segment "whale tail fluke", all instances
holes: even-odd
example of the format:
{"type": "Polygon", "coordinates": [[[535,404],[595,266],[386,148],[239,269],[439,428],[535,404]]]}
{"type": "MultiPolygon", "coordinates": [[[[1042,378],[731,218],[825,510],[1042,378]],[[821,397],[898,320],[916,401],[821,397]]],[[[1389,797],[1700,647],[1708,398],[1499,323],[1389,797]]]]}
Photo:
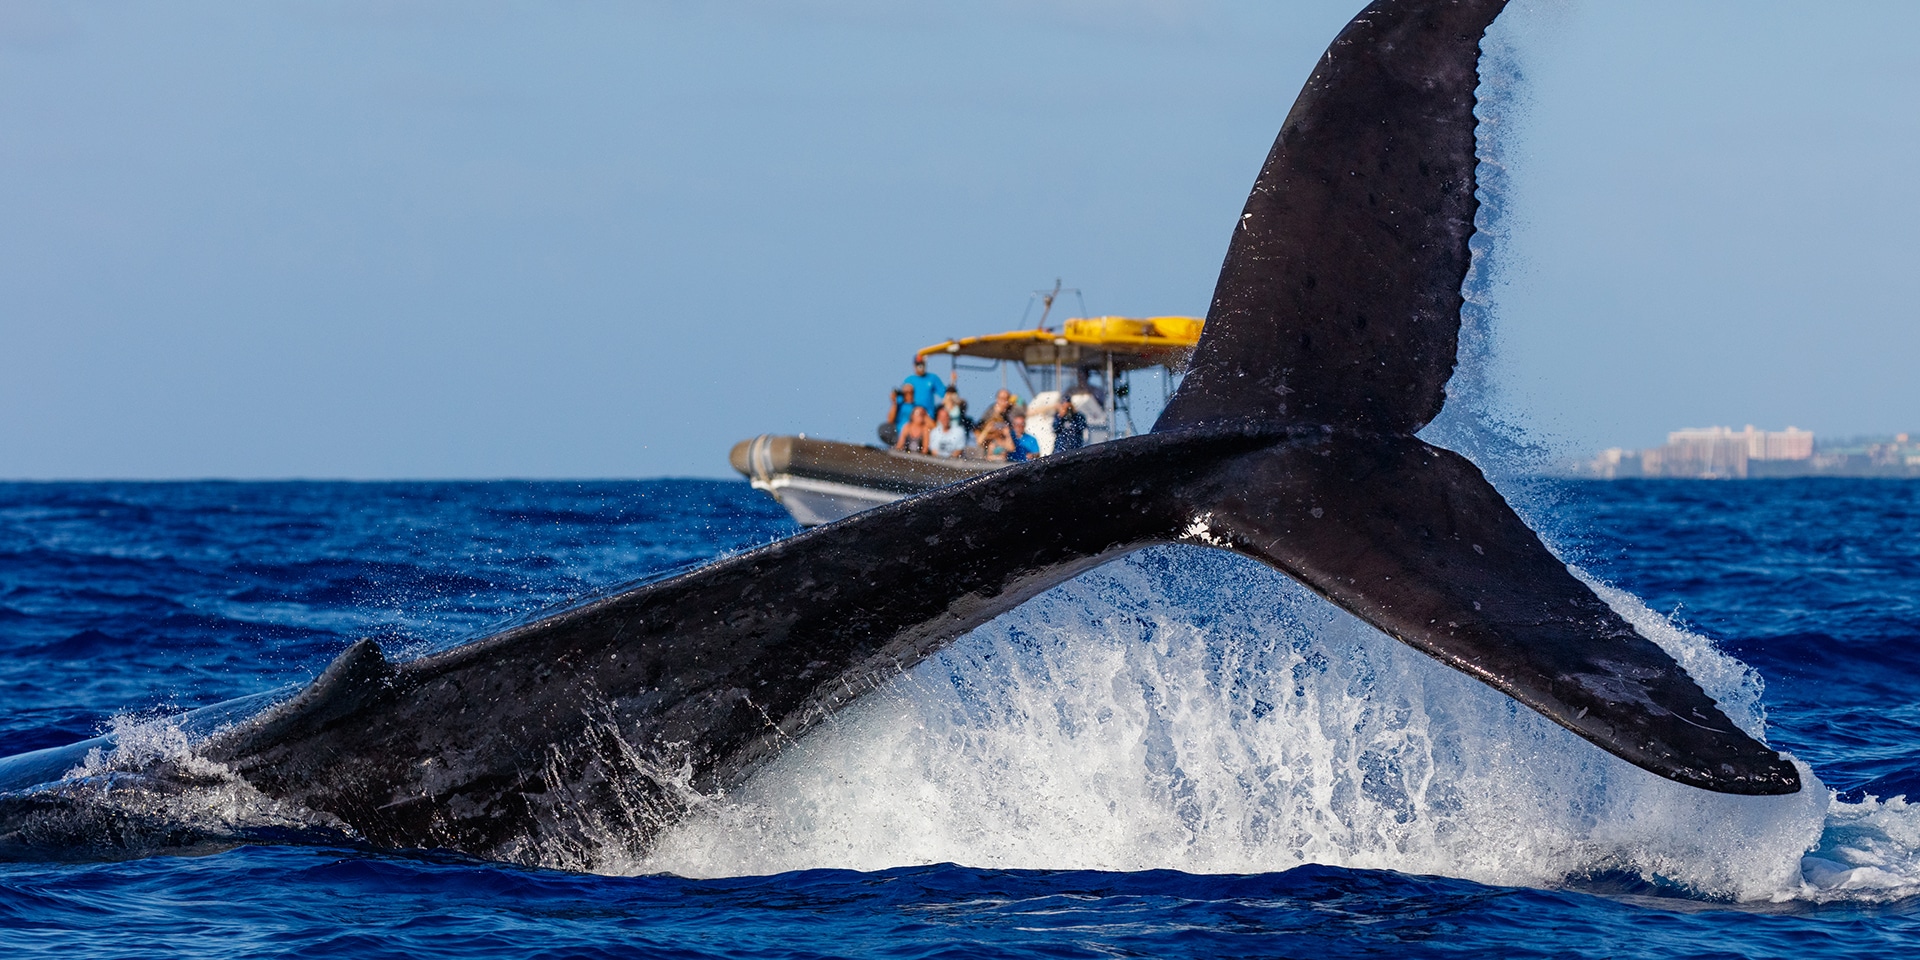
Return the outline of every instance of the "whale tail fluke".
{"type": "Polygon", "coordinates": [[[1380,0],[1358,15],[1329,47],[1289,114],[1233,232],[1202,337],[1179,388],[1153,429],[1158,435],[1272,427],[1306,438],[1248,458],[1194,510],[1207,515],[1208,540],[1268,562],[1398,639],[1482,680],[1621,758],[1671,779],[1712,790],[1746,794],[1791,793],[1800,785],[1794,767],[1734,725],[1671,657],[1640,635],[1554,557],[1470,461],[1413,436],[1439,413],[1453,369],[1477,202],[1475,93],[1481,37],[1506,0],[1380,0]]]}
{"type": "Polygon", "coordinates": [[[1323,56],[1287,117],[1235,227],[1202,335],[1181,387],[1153,429],[1164,432],[1236,419],[1402,435],[1414,433],[1439,413],[1452,372],[1475,215],[1476,123],[1474,112],[1480,39],[1506,0],[1389,1],[1373,3],[1347,26],[1323,56]]]}
{"type": "Polygon", "coordinates": [[[1237,462],[1231,479],[1195,498],[1196,513],[1205,516],[1204,542],[1232,549],[1275,567],[1389,635],[1493,687],[1620,758],[1668,779],[1717,792],[1753,795],[1791,794],[1800,788],[1794,766],[1740,729],[1665,651],[1637,632],[1548,550],[1469,460],[1411,437],[1334,434],[1312,442],[1281,444],[1237,462]]]}

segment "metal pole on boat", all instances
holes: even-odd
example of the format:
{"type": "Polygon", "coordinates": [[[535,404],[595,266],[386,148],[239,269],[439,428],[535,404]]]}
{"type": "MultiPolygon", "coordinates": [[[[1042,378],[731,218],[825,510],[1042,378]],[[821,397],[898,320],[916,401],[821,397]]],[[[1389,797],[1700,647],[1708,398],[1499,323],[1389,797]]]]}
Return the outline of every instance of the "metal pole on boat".
{"type": "Polygon", "coordinates": [[[1063,323],[1062,332],[1054,338],[1054,347],[1053,354],[1054,358],[1052,379],[1048,387],[1064,396],[1065,392],[1062,386],[1063,380],[1062,366],[1063,362],[1063,354],[1068,342],[1064,336],[1065,326],[1063,323]]]}
{"type": "Polygon", "coordinates": [[[1106,418],[1109,440],[1116,438],[1119,434],[1116,416],[1116,406],[1113,356],[1111,351],[1107,351],[1105,355],[1106,368],[1105,373],[1106,409],[1106,418]]]}

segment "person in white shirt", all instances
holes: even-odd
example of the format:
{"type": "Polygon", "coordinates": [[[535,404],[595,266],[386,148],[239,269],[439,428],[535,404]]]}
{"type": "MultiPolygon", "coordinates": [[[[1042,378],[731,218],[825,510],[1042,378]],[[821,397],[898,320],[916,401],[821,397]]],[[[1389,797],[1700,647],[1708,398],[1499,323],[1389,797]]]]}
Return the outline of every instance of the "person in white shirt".
{"type": "Polygon", "coordinates": [[[952,420],[948,407],[942,405],[935,414],[935,425],[928,435],[928,452],[935,456],[948,457],[958,457],[968,444],[967,431],[952,420]]]}

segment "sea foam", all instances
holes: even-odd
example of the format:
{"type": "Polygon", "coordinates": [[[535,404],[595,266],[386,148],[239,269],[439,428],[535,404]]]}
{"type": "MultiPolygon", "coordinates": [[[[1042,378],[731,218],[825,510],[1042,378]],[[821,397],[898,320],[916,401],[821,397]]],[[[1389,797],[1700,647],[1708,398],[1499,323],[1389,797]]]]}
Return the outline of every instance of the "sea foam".
{"type": "MultiPolygon", "coordinates": [[[[1803,765],[1809,788],[1789,797],[1733,797],[1685,787],[1627,765],[1486,686],[1405,647],[1257,563],[1199,548],[1167,546],[1092,572],[973,632],[810,736],[728,797],[717,798],[662,836],[649,859],[627,868],[699,876],[758,874],[817,867],[867,869],[948,861],[983,867],[1258,873],[1311,863],[1453,876],[1493,884],[1548,886],[1621,871],[1718,899],[1773,900],[1809,894],[1802,856],[1821,845],[1831,795],[1803,765]]],[[[1606,599],[1683,663],[1744,727],[1760,733],[1762,684],[1750,669],[1621,592],[1601,587],[1606,599]]],[[[1841,858],[1827,872],[1866,868],[1841,858]]]]}

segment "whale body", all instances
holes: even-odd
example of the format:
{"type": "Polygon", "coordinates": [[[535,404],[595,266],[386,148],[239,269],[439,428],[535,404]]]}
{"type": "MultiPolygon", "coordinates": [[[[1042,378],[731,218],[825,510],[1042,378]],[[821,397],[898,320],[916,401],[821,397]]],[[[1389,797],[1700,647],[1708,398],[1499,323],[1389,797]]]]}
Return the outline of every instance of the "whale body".
{"type": "MultiPolygon", "coordinates": [[[[483,857],[533,862],[557,845],[581,849],[615,836],[637,854],[703,795],[730,788],[833,713],[978,625],[1079,574],[1141,548],[1178,542],[1234,551],[1273,566],[1389,635],[1497,689],[1604,750],[1655,774],[1705,790],[1748,795],[1791,794],[1801,787],[1794,765],[1738,728],[1669,655],[1632,628],[1546,548],[1469,460],[1414,436],[1439,413],[1454,366],[1476,208],[1475,93],[1481,38],[1505,0],[1382,0],[1369,6],[1334,39],[1289,114],[1234,229],[1205,327],[1184,379],[1152,432],[994,471],[414,661],[390,663],[373,640],[360,640],[293,698],[206,736],[196,751],[262,793],[377,847],[447,848],[483,857]]],[[[19,789],[60,764],[0,761],[0,832],[27,830],[66,800],[19,789]]]]}

